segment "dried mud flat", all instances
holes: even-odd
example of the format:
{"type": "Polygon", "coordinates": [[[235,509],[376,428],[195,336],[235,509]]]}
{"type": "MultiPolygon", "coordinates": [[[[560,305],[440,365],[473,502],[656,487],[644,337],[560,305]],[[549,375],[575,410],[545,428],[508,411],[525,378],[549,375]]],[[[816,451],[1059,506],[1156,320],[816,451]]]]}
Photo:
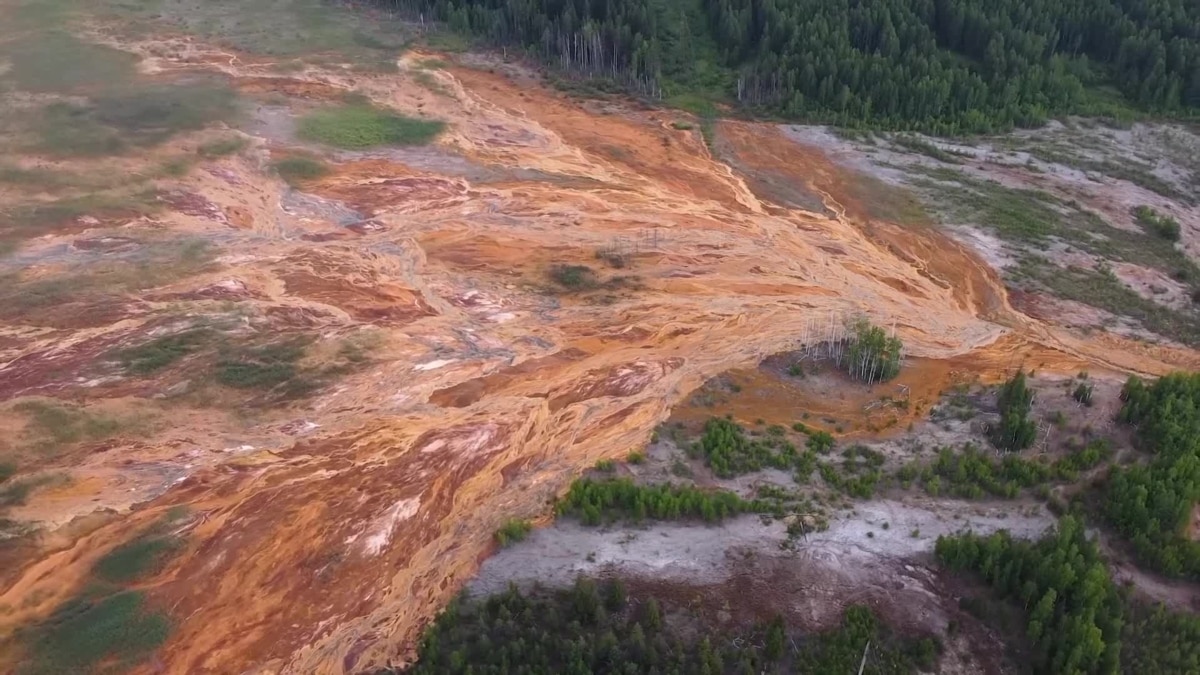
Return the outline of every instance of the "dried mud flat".
{"type": "MultiPolygon", "coordinates": [[[[677,402],[716,374],[790,348],[813,318],[859,314],[895,328],[911,355],[927,362],[925,386],[934,391],[962,370],[991,381],[1030,360],[1043,372],[1108,371],[1156,374],[1200,365],[1195,352],[1103,334],[1084,337],[1012,310],[994,271],[966,248],[931,230],[907,231],[879,221],[866,228],[839,190],[844,174],[818,149],[793,142],[771,125],[729,123],[718,129],[739,169],[712,157],[699,134],[672,128],[673,114],[618,105],[596,112],[510,67],[413,70],[428,55],[406,54],[396,74],[370,75],[323,67],[282,74],[269,62],[182,40],[120,45],[143,56],[147,72],[211,70],[248,90],[290,92],[325,101],[352,90],[406,114],[445,120],[448,131],[422,152],[345,153],[300,196],[264,171],[269,158],[300,148],[275,110],[259,121],[246,154],[210,162],[180,180],[153,228],[204,238],[223,251],[212,268],[112,303],[112,319],[36,328],[14,320],[0,331],[0,376],[7,398],[37,394],[91,401],[124,396],[150,402],[178,382],[135,383],[95,369],[104,354],[180,328],[166,317],[238,308],[238,331],[305,331],[329,342],[370,331],[378,345],[368,365],[318,389],[312,397],[241,421],[204,407],[163,409],[171,424],[136,441],[119,438],[62,462],[74,477],[74,497],[30,501],[30,518],[57,524],[112,506],[118,513],[24,552],[0,592],[0,630],[6,632],[45,615],[72,593],[97,559],[177,505],[194,513],[183,553],[144,586],[149,598],[175,616],[176,628],[148,670],[183,673],[356,673],[408,657],[422,626],[475,573],[497,527],[508,517],[537,517],[582,468],[640,447],[677,402]],[[636,282],[576,295],[548,292],[547,270],[558,263],[603,267],[596,250],[638,243],[625,268],[601,273],[636,277],[636,282]],[[773,202],[743,172],[769,172],[775,184],[791,182],[820,197],[820,211],[773,202]],[[130,491],[130,466],[161,466],[160,479],[130,491]]],[[[119,220],[33,241],[11,260],[31,268],[71,264],[74,256],[120,254],[73,242],[129,225],[119,220]]],[[[814,557],[875,556],[846,523],[814,557]]],[[[100,310],[77,306],[69,319],[100,310]]]]}

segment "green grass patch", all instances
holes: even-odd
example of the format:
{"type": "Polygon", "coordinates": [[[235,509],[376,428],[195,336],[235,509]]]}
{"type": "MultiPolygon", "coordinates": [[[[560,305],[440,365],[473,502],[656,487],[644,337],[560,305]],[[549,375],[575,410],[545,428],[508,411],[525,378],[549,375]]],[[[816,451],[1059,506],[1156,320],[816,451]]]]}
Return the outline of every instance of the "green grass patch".
{"type": "Polygon", "coordinates": [[[227,348],[216,364],[216,380],[222,385],[238,389],[272,390],[287,398],[303,395],[317,386],[317,382],[297,363],[305,356],[310,340],[306,338],[295,338],[276,343],[260,346],[227,348]]]}
{"type": "Polygon", "coordinates": [[[141,375],[153,373],[172,364],[204,347],[211,341],[212,333],[206,329],[192,329],[176,334],[163,336],[129,349],[118,352],[117,358],[128,372],[141,375]]]}
{"type": "Polygon", "coordinates": [[[159,570],[169,557],[179,549],[180,543],[175,537],[165,536],[144,535],[119,546],[98,561],[92,571],[95,576],[105,581],[117,583],[128,583],[151,575],[159,570]]]}
{"type": "Polygon", "coordinates": [[[239,153],[248,145],[248,141],[244,137],[238,136],[230,136],[205,143],[199,146],[196,151],[199,156],[206,159],[213,159],[235,154],[239,153]]]}
{"type": "Polygon", "coordinates": [[[323,162],[313,157],[297,155],[274,161],[271,165],[273,170],[288,184],[294,186],[323,177],[329,173],[329,167],[323,162]]]}
{"type": "Polygon", "coordinates": [[[238,109],[234,93],[228,87],[209,83],[125,87],[99,94],[84,102],[56,102],[43,107],[29,123],[35,140],[32,150],[54,156],[103,156],[123,153],[132,147],[144,147],[158,144],[181,132],[198,130],[212,123],[233,118],[238,109]]]}
{"type": "Polygon", "coordinates": [[[34,629],[28,639],[29,665],[24,672],[28,675],[43,675],[92,672],[103,665],[109,673],[114,669],[126,669],[165,642],[171,628],[169,619],[163,614],[148,608],[144,595],[136,591],[124,591],[100,598],[78,597],[60,607],[49,619],[34,629]]]}
{"type": "Polygon", "coordinates": [[[346,149],[365,149],[373,147],[392,145],[422,145],[431,142],[445,128],[445,124],[439,121],[415,119],[367,105],[354,104],[312,112],[299,121],[298,134],[304,139],[346,149]]]}

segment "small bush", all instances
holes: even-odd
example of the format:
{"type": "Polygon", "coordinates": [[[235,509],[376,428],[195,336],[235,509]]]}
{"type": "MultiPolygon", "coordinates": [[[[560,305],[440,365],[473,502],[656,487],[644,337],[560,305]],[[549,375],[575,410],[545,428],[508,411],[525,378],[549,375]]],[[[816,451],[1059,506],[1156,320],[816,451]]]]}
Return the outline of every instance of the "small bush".
{"type": "Polygon", "coordinates": [[[247,146],[247,140],[239,135],[217,140],[203,144],[197,148],[197,154],[206,159],[213,159],[238,153],[247,146]]]}
{"type": "Polygon", "coordinates": [[[318,179],[330,173],[327,165],[315,158],[304,156],[293,156],[273,162],[271,166],[276,173],[287,183],[294,186],[304,182],[318,179]]]}
{"type": "Polygon", "coordinates": [[[593,269],[583,265],[554,265],[549,272],[550,278],[556,283],[565,288],[572,290],[583,290],[597,286],[597,279],[593,269]]]}
{"type": "Polygon", "coordinates": [[[1090,407],[1092,404],[1092,396],[1093,390],[1092,386],[1081,382],[1075,389],[1072,394],[1073,399],[1082,404],[1090,407]]]}
{"type": "Polygon", "coordinates": [[[1160,214],[1152,208],[1144,205],[1134,209],[1134,215],[1138,223],[1146,230],[1166,240],[1174,242],[1180,240],[1180,225],[1174,218],[1160,214]]]}
{"type": "MultiPolygon", "coordinates": [[[[626,461],[630,464],[635,465],[639,465],[644,463],[646,459],[645,453],[638,451],[634,451],[629,454],[626,461]]],[[[2,476],[2,465],[0,465],[0,476],[2,476]]]]}
{"type": "Polygon", "coordinates": [[[509,519],[502,527],[495,532],[494,537],[497,543],[502,547],[506,547],[521,541],[526,538],[532,529],[532,525],[527,521],[519,519],[509,519]]]}
{"type": "Polygon", "coordinates": [[[684,131],[691,131],[694,127],[691,123],[683,121],[676,121],[671,125],[674,129],[684,131]]]}
{"type": "Polygon", "coordinates": [[[597,470],[610,473],[615,471],[616,465],[614,461],[610,459],[602,459],[597,461],[594,468],[597,470]]]}
{"type": "Polygon", "coordinates": [[[390,145],[423,145],[429,143],[445,129],[445,123],[438,121],[413,119],[365,104],[352,104],[336,108],[321,110],[311,113],[300,120],[298,131],[301,138],[345,149],[362,149],[390,145]]]}
{"type": "Polygon", "coordinates": [[[15,463],[4,461],[6,462],[0,462],[0,484],[4,483],[14,476],[17,470],[15,463]]]}

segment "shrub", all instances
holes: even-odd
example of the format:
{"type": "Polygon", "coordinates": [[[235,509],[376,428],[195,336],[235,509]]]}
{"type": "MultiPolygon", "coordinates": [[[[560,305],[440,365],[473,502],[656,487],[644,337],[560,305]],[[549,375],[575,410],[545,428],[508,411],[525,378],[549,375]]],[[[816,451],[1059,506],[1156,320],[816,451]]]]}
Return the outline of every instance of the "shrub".
{"type": "Polygon", "coordinates": [[[495,532],[494,537],[497,543],[502,547],[506,547],[521,541],[526,538],[532,529],[532,525],[527,521],[519,519],[509,519],[502,527],[495,532]]]}
{"type": "Polygon", "coordinates": [[[615,471],[616,466],[614,461],[610,459],[601,459],[596,462],[595,469],[605,472],[611,472],[615,471]]]}
{"type": "Polygon", "coordinates": [[[240,136],[231,136],[231,137],[220,139],[203,144],[197,148],[197,154],[207,159],[212,159],[234,154],[239,152],[246,147],[247,143],[246,139],[240,136]]]}
{"type": "Polygon", "coordinates": [[[562,287],[575,291],[588,289],[597,285],[597,279],[594,271],[589,267],[582,265],[554,265],[549,272],[550,278],[562,287]]]}
{"type": "Polygon", "coordinates": [[[629,464],[638,465],[643,464],[646,458],[645,453],[638,451],[633,451],[628,455],[626,460],[629,464]]]}
{"type": "Polygon", "coordinates": [[[1093,390],[1092,386],[1081,382],[1075,389],[1072,394],[1073,399],[1080,403],[1090,407],[1092,404],[1092,394],[1093,390]]]}
{"type": "Polygon", "coordinates": [[[294,186],[304,182],[318,179],[330,173],[328,167],[318,159],[306,156],[293,156],[273,162],[271,166],[282,179],[290,185],[294,186]]]}
{"type": "Polygon", "coordinates": [[[1134,215],[1138,223],[1154,234],[1169,241],[1180,241],[1180,224],[1173,218],[1159,213],[1150,207],[1143,205],[1134,209],[1134,215]]]}

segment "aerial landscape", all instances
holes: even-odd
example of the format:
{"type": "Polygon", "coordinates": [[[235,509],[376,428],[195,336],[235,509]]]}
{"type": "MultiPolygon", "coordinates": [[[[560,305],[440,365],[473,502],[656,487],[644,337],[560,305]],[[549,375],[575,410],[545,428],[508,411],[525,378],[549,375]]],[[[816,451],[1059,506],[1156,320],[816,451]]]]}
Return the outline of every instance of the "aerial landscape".
{"type": "Polygon", "coordinates": [[[0,673],[296,674],[1200,673],[1200,5],[1184,0],[625,0],[515,3],[496,0],[0,0],[0,673]]]}

